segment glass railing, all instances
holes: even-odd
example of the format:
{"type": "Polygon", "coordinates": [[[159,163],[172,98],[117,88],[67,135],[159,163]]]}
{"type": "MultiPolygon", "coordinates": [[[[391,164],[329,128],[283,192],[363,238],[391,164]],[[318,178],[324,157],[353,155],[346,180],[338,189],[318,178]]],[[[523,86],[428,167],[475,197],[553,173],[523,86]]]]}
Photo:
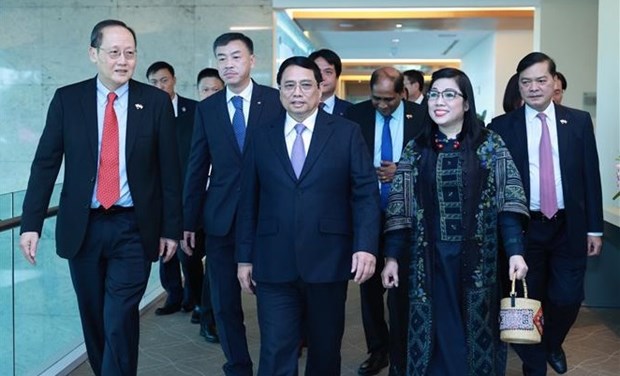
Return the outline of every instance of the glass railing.
{"type": "MultiPolygon", "coordinates": [[[[33,266],[26,261],[19,250],[19,227],[0,232],[0,375],[27,375],[56,374],[45,370],[57,367],[69,353],[75,357],[76,350],[83,353],[83,338],[75,294],[72,285],[67,261],[57,256],[55,250],[55,232],[56,216],[45,219],[37,255],[37,264],[33,266]]],[[[16,192],[8,194],[0,195],[0,221],[20,216],[24,192],[16,192]]],[[[154,264],[145,296],[142,305],[157,297],[160,291],[158,264],[154,264]]],[[[56,185],[49,207],[57,206],[61,185],[56,185]]]]}

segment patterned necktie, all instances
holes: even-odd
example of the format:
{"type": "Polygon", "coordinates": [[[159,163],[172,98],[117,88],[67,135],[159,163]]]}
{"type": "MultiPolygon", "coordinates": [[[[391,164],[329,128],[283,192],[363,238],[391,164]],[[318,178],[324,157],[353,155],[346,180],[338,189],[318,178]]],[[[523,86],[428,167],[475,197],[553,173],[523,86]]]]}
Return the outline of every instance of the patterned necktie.
{"type": "Polygon", "coordinates": [[[103,207],[107,209],[116,203],[120,197],[119,157],[119,134],[118,123],[114,107],[114,102],[117,96],[114,92],[110,92],[107,97],[108,99],[105,109],[101,145],[96,197],[103,207]]]}
{"type": "Polygon", "coordinates": [[[306,157],[306,153],[304,143],[302,136],[303,132],[306,128],[304,124],[299,123],[295,125],[296,137],[294,141],[291,153],[291,161],[295,174],[299,179],[306,157]]]}
{"type": "MultiPolygon", "coordinates": [[[[393,151],[391,133],[389,125],[392,117],[391,115],[384,116],[384,123],[382,132],[381,147],[381,161],[393,161],[393,151]]],[[[381,183],[381,188],[380,192],[381,198],[381,207],[384,211],[386,209],[391,185],[390,183],[381,183]]]]}
{"type": "Polygon", "coordinates": [[[243,151],[244,142],[246,130],[245,120],[243,110],[243,98],[240,96],[234,96],[231,100],[235,110],[232,121],[233,128],[236,139],[240,150],[243,151]]]}
{"type": "Polygon", "coordinates": [[[545,114],[540,112],[537,116],[541,122],[542,132],[539,147],[539,162],[540,194],[540,203],[541,211],[545,217],[552,218],[558,210],[556,190],[554,173],[554,169],[550,136],[545,114]]]}

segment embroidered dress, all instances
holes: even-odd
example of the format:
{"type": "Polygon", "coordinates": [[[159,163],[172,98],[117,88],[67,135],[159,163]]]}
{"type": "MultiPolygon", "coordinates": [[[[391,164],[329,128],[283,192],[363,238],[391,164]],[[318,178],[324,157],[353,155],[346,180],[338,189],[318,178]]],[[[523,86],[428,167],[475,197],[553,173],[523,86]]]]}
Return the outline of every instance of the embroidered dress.
{"type": "MultiPolygon", "coordinates": [[[[500,341],[498,332],[499,288],[497,281],[498,222],[505,223],[516,220],[519,229],[519,218],[528,215],[524,190],[517,170],[501,138],[485,129],[477,145],[460,144],[444,140],[445,136],[439,135],[440,144],[434,148],[416,145],[415,140],[409,142],[404,150],[393,182],[386,213],[386,256],[400,258],[406,251],[410,257],[409,265],[399,265],[409,269],[408,289],[409,309],[407,375],[504,375],[506,348],[500,341]]],[[[518,230],[512,233],[502,231],[508,256],[522,252],[519,240],[521,235],[518,230]]]]}

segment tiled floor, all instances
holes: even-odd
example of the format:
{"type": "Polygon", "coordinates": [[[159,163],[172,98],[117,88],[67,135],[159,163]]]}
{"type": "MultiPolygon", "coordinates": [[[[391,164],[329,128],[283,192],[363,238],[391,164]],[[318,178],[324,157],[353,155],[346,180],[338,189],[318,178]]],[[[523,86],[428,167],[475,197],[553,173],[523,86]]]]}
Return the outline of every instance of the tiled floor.
{"type": "MultiPolygon", "coordinates": [[[[223,375],[221,368],[224,358],[219,345],[206,343],[198,334],[198,326],[189,323],[189,314],[180,313],[162,317],[154,316],[155,304],[142,316],[141,331],[141,344],[138,374],[142,376],[204,375],[213,376],[223,375]]],[[[574,376],[587,375],[620,376],[620,309],[590,309],[584,308],[565,343],[569,369],[567,375],[574,376]]],[[[351,284],[347,304],[347,324],[342,349],[342,375],[357,375],[357,367],[365,358],[365,345],[359,310],[359,294],[356,285],[351,284]]],[[[258,360],[259,339],[254,298],[246,295],[244,299],[249,346],[251,355],[256,365],[258,360]]],[[[512,351],[509,355],[507,376],[520,376],[520,363],[512,351]]],[[[84,364],[69,375],[76,376],[91,376],[92,372],[88,364],[84,364]]],[[[304,356],[299,370],[303,370],[304,356]]],[[[379,376],[388,375],[385,370],[379,376]]],[[[549,375],[556,374],[550,370],[549,375]]]]}

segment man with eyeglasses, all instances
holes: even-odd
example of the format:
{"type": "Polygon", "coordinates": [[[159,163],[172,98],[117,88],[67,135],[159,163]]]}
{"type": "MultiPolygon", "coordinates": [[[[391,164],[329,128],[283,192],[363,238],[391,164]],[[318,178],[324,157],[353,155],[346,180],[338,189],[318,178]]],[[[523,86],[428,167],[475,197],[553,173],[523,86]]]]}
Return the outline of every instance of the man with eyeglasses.
{"type": "Polygon", "coordinates": [[[59,256],[67,259],[78,303],[88,358],[95,375],[137,375],[139,331],[139,304],[146,288],[152,263],[160,257],[167,261],[174,257],[182,231],[181,192],[178,156],[174,130],[174,115],[170,97],[160,90],[131,79],[136,65],[136,40],[134,31],[123,22],[116,20],[104,20],[92,29],[89,56],[97,69],[97,77],[58,89],[51,102],[46,123],[35,156],[23,206],[20,247],[26,259],[34,265],[40,234],[57,174],[64,160],[64,180],[56,223],[56,243],[59,256]]]}
{"type": "Polygon", "coordinates": [[[256,128],[279,115],[281,111],[277,90],[255,83],[250,76],[255,60],[252,40],[242,33],[225,33],[216,38],[213,47],[219,73],[227,87],[202,101],[196,107],[195,122],[184,193],[184,245],[194,249],[196,245],[196,231],[201,223],[206,233],[207,254],[213,307],[219,338],[227,361],[223,368],[225,375],[252,376],[252,362],[248,350],[241,299],[241,290],[237,275],[237,264],[235,258],[235,223],[241,187],[240,174],[245,146],[256,128]]]}
{"type": "MultiPolygon", "coordinates": [[[[409,140],[415,137],[422,128],[424,112],[420,105],[405,100],[404,75],[393,67],[380,67],[372,73],[370,82],[371,96],[370,100],[356,104],[348,109],[345,116],[360,125],[368,149],[373,157],[377,182],[380,192],[382,220],[378,228],[383,229],[384,212],[390,187],[402,150],[409,140]]],[[[391,362],[389,375],[404,375],[406,363],[407,288],[402,285],[389,291],[387,300],[390,329],[385,320],[383,295],[385,290],[382,284],[380,273],[377,273],[360,287],[362,318],[369,358],[360,365],[358,374],[364,376],[377,374],[391,362]]],[[[383,246],[383,236],[380,236],[379,251],[377,262],[377,270],[382,270],[384,265],[383,246]]],[[[401,273],[406,273],[406,268],[401,268],[401,273]]],[[[399,280],[406,281],[404,276],[399,280]]]]}
{"type": "Polygon", "coordinates": [[[249,140],[242,171],[242,182],[238,221],[237,244],[238,276],[244,292],[256,293],[259,325],[261,332],[261,352],[258,375],[298,375],[298,348],[303,331],[307,335],[308,349],[305,375],[341,375],[340,347],[344,330],[345,308],[348,280],[352,278],[357,283],[362,283],[374,273],[379,225],[378,192],[371,159],[365,147],[358,125],[341,117],[319,110],[321,73],[317,65],[309,58],[296,56],[283,61],[277,75],[281,102],[287,112],[277,119],[257,129],[249,140]]]}

